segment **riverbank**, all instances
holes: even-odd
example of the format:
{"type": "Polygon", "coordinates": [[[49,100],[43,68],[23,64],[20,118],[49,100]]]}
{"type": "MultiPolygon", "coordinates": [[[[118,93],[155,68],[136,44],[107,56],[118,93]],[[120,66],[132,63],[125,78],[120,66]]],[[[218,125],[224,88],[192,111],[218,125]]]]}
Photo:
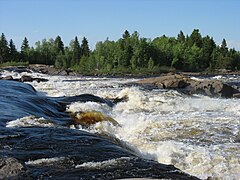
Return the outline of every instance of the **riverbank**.
{"type": "Polygon", "coordinates": [[[87,73],[87,74],[74,71],[74,70],[69,68],[65,69],[61,68],[56,68],[52,65],[36,64],[25,64],[27,65],[15,66],[2,66],[1,65],[0,70],[5,70],[19,72],[25,72],[23,71],[29,72],[31,71],[49,75],[76,76],[88,76],[103,77],[107,77],[109,78],[114,77],[119,78],[123,77],[130,78],[139,78],[156,77],[167,74],[181,74],[187,76],[208,76],[229,75],[240,75],[240,71],[234,71],[223,69],[219,69],[209,72],[210,71],[196,72],[190,72],[174,71],[167,69],[162,70],[164,71],[158,72],[152,72],[148,71],[144,72],[142,71],[136,72],[138,71],[132,72],[115,72],[109,73],[99,72],[87,73]]]}

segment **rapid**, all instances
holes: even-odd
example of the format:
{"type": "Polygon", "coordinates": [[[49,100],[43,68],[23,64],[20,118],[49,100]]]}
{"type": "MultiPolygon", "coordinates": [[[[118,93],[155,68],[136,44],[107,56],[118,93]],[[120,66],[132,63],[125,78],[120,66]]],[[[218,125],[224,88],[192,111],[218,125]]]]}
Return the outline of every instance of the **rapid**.
{"type": "MultiPolygon", "coordinates": [[[[138,78],[120,78],[69,76],[52,76],[36,73],[28,73],[24,72],[20,73],[4,71],[3,76],[11,75],[14,77],[19,77],[23,75],[29,75],[48,79],[50,81],[37,83],[36,81],[30,83],[40,94],[54,97],[79,95],[84,93],[91,94],[108,99],[125,99],[112,107],[96,102],[75,102],[67,106],[67,112],[74,113],[89,111],[96,111],[112,118],[120,124],[116,126],[107,121],[99,122],[88,127],[77,125],[68,128],[83,130],[92,133],[110,136],[119,139],[140,156],[144,158],[154,160],[164,164],[171,164],[183,171],[202,179],[209,178],[207,177],[226,179],[240,179],[240,99],[232,99],[214,98],[198,95],[189,96],[178,92],[174,90],[158,89],[147,89],[143,87],[132,85],[138,78]]],[[[50,121],[43,121],[44,117],[38,118],[26,116],[25,117],[8,122],[6,127],[21,127],[36,126],[53,127],[57,125],[50,121]]],[[[226,76],[210,77],[215,78],[228,82],[229,81],[240,82],[240,76],[224,77],[226,76]]],[[[85,166],[90,166],[90,163],[78,165],[78,167],[85,166]]]]}

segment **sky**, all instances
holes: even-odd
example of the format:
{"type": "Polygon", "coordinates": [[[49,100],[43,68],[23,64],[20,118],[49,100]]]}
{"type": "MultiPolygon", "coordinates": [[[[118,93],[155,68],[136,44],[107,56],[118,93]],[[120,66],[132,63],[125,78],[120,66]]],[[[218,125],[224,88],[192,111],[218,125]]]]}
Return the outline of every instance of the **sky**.
{"type": "Polygon", "coordinates": [[[181,29],[185,34],[190,35],[193,29],[199,29],[202,36],[208,35],[213,38],[217,44],[221,43],[223,38],[227,39],[228,47],[240,50],[240,0],[0,0],[0,33],[4,33],[8,40],[12,39],[19,50],[24,37],[27,37],[31,46],[34,46],[36,42],[45,38],[47,39],[51,38],[55,39],[57,35],[60,35],[65,45],[69,45],[69,43],[76,35],[80,40],[85,36],[88,40],[92,50],[95,46],[96,42],[103,41],[107,38],[111,40],[118,40],[126,29],[131,33],[138,31],[140,36],[153,39],[160,36],[164,35],[175,38],[181,29]]]}

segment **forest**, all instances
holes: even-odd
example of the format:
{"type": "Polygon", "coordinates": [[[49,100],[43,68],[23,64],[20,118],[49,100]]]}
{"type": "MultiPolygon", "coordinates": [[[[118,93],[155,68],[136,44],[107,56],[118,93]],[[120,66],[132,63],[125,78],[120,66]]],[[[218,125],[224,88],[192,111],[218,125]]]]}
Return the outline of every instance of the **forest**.
{"type": "Polygon", "coordinates": [[[4,33],[1,34],[0,41],[0,66],[12,64],[40,64],[53,65],[57,68],[70,68],[77,72],[84,74],[122,73],[120,74],[130,73],[135,74],[157,73],[173,71],[205,72],[213,72],[219,69],[223,69],[235,71],[240,69],[240,52],[232,48],[228,48],[226,40],[224,38],[221,44],[217,45],[213,38],[207,35],[202,37],[198,29],[194,29],[190,35],[186,35],[181,31],[174,37],[168,37],[164,35],[151,39],[143,37],[136,31],[131,34],[127,30],[123,33],[122,37],[115,41],[108,40],[97,42],[94,49],[90,50],[86,36],[79,42],[77,35],[66,47],[59,35],[54,39],[44,39],[35,43],[35,47],[30,47],[27,37],[24,37],[20,50],[17,50],[12,38],[8,41],[4,33]]]}

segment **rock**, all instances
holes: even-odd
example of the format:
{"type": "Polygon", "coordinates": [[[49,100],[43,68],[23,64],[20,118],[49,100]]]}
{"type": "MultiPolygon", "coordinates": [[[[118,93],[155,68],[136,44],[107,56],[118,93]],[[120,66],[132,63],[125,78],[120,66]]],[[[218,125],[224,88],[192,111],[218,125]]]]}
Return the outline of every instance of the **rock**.
{"type": "Polygon", "coordinates": [[[21,175],[24,173],[25,168],[23,164],[19,162],[16,158],[10,157],[0,157],[0,179],[16,179],[21,175]]]}
{"type": "Polygon", "coordinates": [[[99,179],[139,178],[148,178],[146,177],[162,179],[187,179],[191,180],[198,179],[183,172],[171,165],[165,165],[151,160],[143,159],[134,154],[134,152],[128,149],[124,148],[120,141],[116,142],[84,131],[65,128],[40,128],[34,127],[30,128],[5,128],[0,131],[5,134],[6,138],[1,138],[0,147],[1,154],[14,157],[15,161],[8,161],[7,166],[4,163],[0,164],[2,179],[9,179],[15,175],[19,179],[99,179]],[[25,162],[25,167],[18,161],[25,162]]]}
{"type": "Polygon", "coordinates": [[[32,82],[33,80],[33,78],[31,76],[23,75],[20,79],[21,82],[32,82]]]}
{"type": "Polygon", "coordinates": [[[32,78],[31,76],[23,75],[20,79],[19,81],[22,82],[31,82],[35,81],[40,82],[44,82],[49,81],[47,79],[39,78],[32,78]]]}
{"type": "Polygon", "coordinates": [[[96,111],[88,111],[84,112],[79,112],[71,115],[74,119],[74,123],[77,124],[79,124],[83,126],[90,126],[90,125],[98,123],[98,122],[107,121],[111,123],[116,126],[120,125],[119,124],[118,122],[109,116],[103,114],[103,113],[96,111]]]}
{"type": "Polygon", "coordinates": [[[0,80],[13,80],[13,77],[11,76],[7,76],[5,77],[4,77],[0,80]]]}
{"type": "Polygon", "coordinates": [[[199,81],[191,79],[189,77],[177,74],[173,75],[167,75],[155,78],[149,78],[138,81],[136,83],[143,85],[152,86],[158,88],[174,89],[182,91],[186,93],[193,94],[201,94],[206,95],[212,97],[222,97],[226,98],[239,97],[238,93],[240,93],[238,90],[229,85],[217,80],[209,80],[199,81]]]}

